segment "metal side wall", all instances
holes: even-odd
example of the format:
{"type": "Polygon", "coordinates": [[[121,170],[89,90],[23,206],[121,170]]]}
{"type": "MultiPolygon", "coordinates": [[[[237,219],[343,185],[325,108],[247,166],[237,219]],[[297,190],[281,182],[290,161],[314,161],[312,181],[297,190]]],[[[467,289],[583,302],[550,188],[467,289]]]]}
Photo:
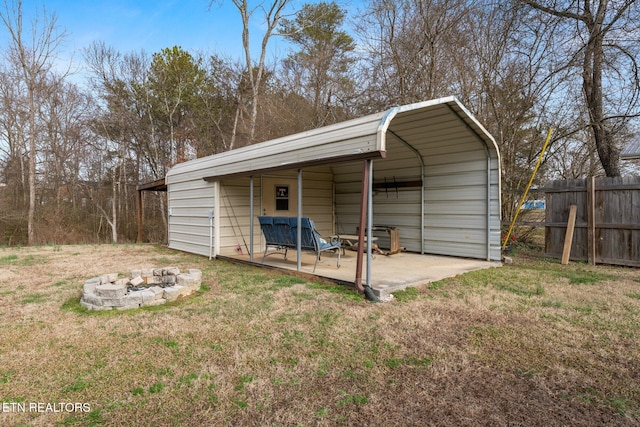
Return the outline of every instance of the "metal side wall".
{"type": "MultiPolygon", "coordinates": [[[[215,208],[218,190],[217,183],[209,183],[202,180],[175,182],[168,186],[168,244],[170,248],[206,256],[209,256],[211,240],[210,235],[211,231],[209,214],[213,211],[214,237],[216,220],[215,208]]],[[[215,239],[214,241],[214,254],[215,252],[215,239]]]]}

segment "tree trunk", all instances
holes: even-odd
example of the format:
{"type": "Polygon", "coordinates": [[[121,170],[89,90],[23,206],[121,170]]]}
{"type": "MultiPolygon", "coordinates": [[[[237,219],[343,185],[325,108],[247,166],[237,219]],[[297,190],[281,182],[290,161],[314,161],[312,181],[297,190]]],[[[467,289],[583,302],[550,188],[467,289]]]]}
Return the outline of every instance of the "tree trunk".
{"type": "Polygon", "coordinates": [[[607,177],[613,177],[620,176],[619,157],[619,151],[612,136],[605,123],[605,118],[603,110],[602,80],[603,52],[602,27],[601,22],[593,21],[587,24],[591,37],[585,49],[585,56],[583,70],[583,89],[590,117],[590,125],[593,133],[595,145],[603,168],[607,177]]]}
{"type": "Polygon", "coordinates": [[[28,91],[29,103],[29,151],[28,155],[29,161],[28,175],[29,189],[28,227],[28,243],[30,246],[35,244],[35,233],[34,226],[36,191],[36,148],[35,109],[35,94],[32,85],[29,85],[28,91]]]}
{"type": "Polygon", "coordinates": [[[115,168],[114,169],[112,187],[111,207],[112,213],[112,218],[109,223],[111,227],[112,233],[112,243],[117,243],[118,239],[117,230],[117,184],[116,180],[117,178],[117,174],[115,168]]]}

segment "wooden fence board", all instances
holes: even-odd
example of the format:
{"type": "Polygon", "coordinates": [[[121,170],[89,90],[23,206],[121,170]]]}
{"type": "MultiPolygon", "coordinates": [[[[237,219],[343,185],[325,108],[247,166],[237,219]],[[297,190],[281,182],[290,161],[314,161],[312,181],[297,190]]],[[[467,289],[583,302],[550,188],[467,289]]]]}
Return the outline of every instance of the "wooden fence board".
{"type": "Polygon", "coordinates": [[[575,230],[571,250],[571,260],[589,260],[590,262],[633,266],[640,266],[640,177],[597,178],[593,180],[593,191],[585,179],[552,181],[543,190],[546,196],[545,227],[545,251],[547,256],[561,258],[563,250],[570,205],[577,205],[575,230]]]}

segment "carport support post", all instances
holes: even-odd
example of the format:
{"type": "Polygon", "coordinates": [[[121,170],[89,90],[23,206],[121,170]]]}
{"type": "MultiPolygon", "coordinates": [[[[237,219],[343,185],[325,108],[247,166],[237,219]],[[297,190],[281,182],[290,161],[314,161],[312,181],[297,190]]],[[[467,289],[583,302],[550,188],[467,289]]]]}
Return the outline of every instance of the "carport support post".
{"type": "Polygon", "coordinates": [[[138,189],[137,193],[137,236],[136,243],[142,243],[143,231],[143,201],[142,190],[138,189]]]}
{"type": "MultiPolygon", "coordinates": [[[[366,226],[370,184],[369,186],[371,160],[369,159],[363,161],[363,173],[361,195],[361,209],[359,221],[356,272],[355,285],[358,291],[363,292],[364,288],[362,284],[362,273],[364,250],[364,236],[366,226]]],[[[367,268],[369,273],[370,263],[370,250],[368,250],[368,264],[367,268]]],[[[371,278],[367,277],[367,285],[369,282],[371,278]]],[[[371,227],[369,227],[368,232],[371,232],[371,227]]],[[[367,244],[370,244],[370,238],[367,244]]]]}
{"type": "Polygon", "coordinates": [[[301,238],[302,230],[302,169],[298,169],[297,184],[298,189],[297,204],[297,243],[296,241],[297,249],[297,271],[301,271],[301,252],[302,236],[301,238]]]}
{"type": "Polygon", "coordinates": [[[250,218],[249,225],[250,229],[249,231],[250,243],[250,247],[249,254],[250,262],[253,262],[254,236],[254,178],[252,174],[250,177],[250,218]]]}
{"type": "Polygon", "coordinates": [[[371,291],[371,284],[372,254],[373,237],[372,233],[373,227],[373,181],[372,177],[373,175],[373,161],[368,159],[368,177],[369,175],[367,191],[368,206],[367,211],[367,265],[366,286],[371,291]]]}

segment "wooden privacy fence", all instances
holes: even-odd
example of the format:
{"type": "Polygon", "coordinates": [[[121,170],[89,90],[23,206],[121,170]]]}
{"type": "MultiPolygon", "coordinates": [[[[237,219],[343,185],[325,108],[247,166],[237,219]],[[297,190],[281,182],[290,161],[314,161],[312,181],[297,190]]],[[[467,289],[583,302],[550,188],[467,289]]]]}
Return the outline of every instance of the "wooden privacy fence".
{"type": "Polygon", "coordinates": [[[592,264],[599,263],[640,267],[640,176],[627,177],[578,179],[553,181],[546,185],[544,189],[546,199],[545,226],[545,251],[547,256],[561,258],[563,250],[570,208],[571,204],[577,207],[576,218],[570,257],[571,260],[585,260],[592,264]]]}

